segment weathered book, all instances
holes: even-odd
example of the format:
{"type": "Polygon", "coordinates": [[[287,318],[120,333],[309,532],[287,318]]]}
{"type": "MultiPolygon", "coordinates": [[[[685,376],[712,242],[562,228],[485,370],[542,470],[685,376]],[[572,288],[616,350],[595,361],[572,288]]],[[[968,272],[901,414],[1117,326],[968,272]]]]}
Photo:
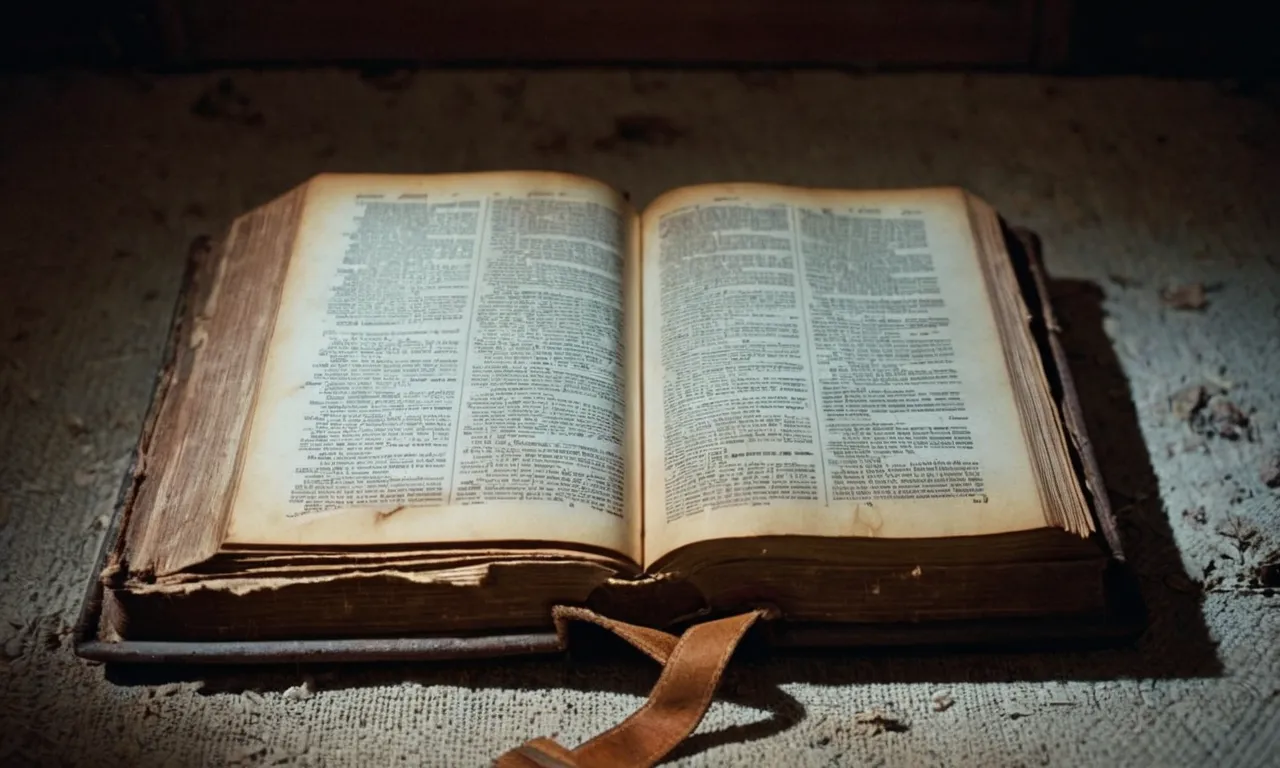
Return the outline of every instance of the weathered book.
{"type": "Polygon", "coordinates": [[[719,184],[673,189],[639,212],[605,183],[565,174],[522,172],[432,176],[323,175],[238,220],[193,266],[152,408],[86,608],[78,646],[84,655],[115,660],[365,658],[555,651],[552,607],[577,606],[645,627],[668,628],[755,610],[770,617],[768,635],[782,645],[935,642],[1116,633],[1113,582],[1119,545],[1062,356],[1037,263],[987,204],[958,188],[841,192],[755,184],[719,184]]]}

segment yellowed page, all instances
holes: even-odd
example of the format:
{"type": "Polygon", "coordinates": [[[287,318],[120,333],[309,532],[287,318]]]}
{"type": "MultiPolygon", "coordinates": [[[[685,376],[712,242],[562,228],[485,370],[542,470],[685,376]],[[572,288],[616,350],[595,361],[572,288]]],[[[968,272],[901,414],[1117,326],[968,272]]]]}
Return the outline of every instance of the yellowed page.
{"type": "Polygon", "coordinates": [[[646,564],[683,545],[706,539],[770,535],[921,537],[973,535],[1043,527],[1045,521],[962,193],[954,189],[854,193],[731,183],[676,190],[652,203],[642,216],[646,564]]]}
{"type": "Polygon", "coordinates": [[[638,452],[638,430],[628,427],[628,379],[628,351],[623,324],[626,272],[637,218],[626,202],[604,184],[559,173],[504,173],[439,176],[325,175],[311,182],[245,447],[226,540],[228,545],[359,545],[518,541],[558,542],[604,548],[639,560],[638,457],[628,472],[628,452],[638,452]]]}

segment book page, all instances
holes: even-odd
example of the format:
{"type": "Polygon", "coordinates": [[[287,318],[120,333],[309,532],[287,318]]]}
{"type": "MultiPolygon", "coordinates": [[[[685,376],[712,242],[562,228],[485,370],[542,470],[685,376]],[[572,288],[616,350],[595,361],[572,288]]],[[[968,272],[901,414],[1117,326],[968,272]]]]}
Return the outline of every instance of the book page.
{"type": "Polygon", "coordinates": [[[311,183],[256,402],[230,517],[227,545],[358,545],[517,541],[561,542],[603,548],[639,559],[638,472],[627,471],[629,455],[638,466],[638,400],[626,391],[638,383],[624,331],[625,282],[636,228],[634,212],[604,184],[562,174],[514,173],[446,176],[321,176],[311,183]]]}
{"type": "Polygon", "coordinates": [[[857,193],[805,190],[763,185],[720,185],[680,189],[657,200],[642,217],[646,563],[695,540],[772,535],[943,537],[1026,530],[1046,524],[961,190],[857,193]]]}

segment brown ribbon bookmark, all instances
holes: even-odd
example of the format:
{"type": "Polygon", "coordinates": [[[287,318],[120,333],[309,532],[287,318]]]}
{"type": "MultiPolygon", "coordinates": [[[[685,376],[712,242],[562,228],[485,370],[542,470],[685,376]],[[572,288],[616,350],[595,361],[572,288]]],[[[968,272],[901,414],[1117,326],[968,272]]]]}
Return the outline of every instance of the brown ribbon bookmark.
{"type": "Polygon", "coordinates": [[[569,620],[588,621],[611,631],[664,666],[660,676],[646,703],[624,722],[570,751],[548,738],[534,739],[498,757],[494,768],[648,768],[656,763],[695,730],[707,710],[730,657],[746,631],[768,612],[761,610],[692,626],[680,638],[663,631],[616,621],[582,608],[556,606],[553,615],[559,636],[565,640],[569,620]]]}

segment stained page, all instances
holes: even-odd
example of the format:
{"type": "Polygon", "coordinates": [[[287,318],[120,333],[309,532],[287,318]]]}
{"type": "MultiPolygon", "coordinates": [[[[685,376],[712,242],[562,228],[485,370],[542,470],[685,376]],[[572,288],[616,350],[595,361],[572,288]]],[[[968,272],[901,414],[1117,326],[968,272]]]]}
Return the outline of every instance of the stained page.
{"type": "Polygon", "coordinates": [[[779,535],[923,537],[981,534],[1043,527],[1045,518],[961,191],[950,189],[862,193],[815,191],[763,185],[718,185],[680,189],[661,198],[644,211],[642,230],[646,562],[693,541],[725,537],[779,535]]]}
{"type": "Polygon", "coordinates": [[[603,547],[638,559],[638,473],[627,470],[640,441],[628,410],[630,369],[624,322],[628,263],[636,221],[625,201],[603,184],[562,174],[518,173],[445,176],[321,176],[311,184],[242,458],[227,540],[231,544],[327,544],[350,545],[535,540],[603,547]]]}

